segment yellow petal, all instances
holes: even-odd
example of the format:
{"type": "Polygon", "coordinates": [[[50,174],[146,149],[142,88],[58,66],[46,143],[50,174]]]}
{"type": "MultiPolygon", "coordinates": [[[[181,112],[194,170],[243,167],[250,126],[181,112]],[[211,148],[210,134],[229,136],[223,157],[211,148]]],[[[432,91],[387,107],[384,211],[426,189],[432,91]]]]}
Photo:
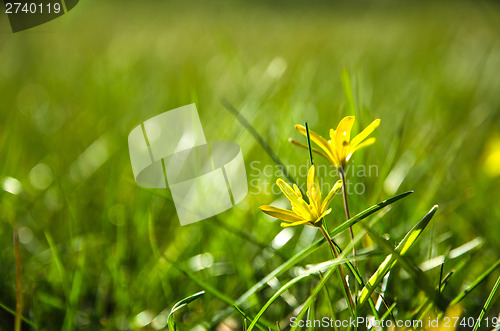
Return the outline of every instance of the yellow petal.
{"type": "Polygon", "coordinates": [[[358,150],[362,148],[373,144],[376,140],[376,138],[372,137],[363,142],[359,144],[355,147],[353,148],[351,147],[349,154],[346,159],[347,160],[349,160],[353,153],[358,150]]]}
{"type": "Polygon", "coordinates": [[[273,217],[289,222],[293,222],[302,221],[303,219],[301,218],[296,214],[292,211],[284,209],[266,205],[260,206],[260,208],[264,213],[265,213],[273,217]]]}
{"type": "Polygon", "coordinates": [[[293,184],[293,188],[297,196],[301,198],[303,197],[301,192],[297,185],[295,184],[293,184]]]}
{"type": "Polygon", "coordinates": [[[340,180],[338,180],[325,198],[325,199],[322,204],[321,209],[321,210],[325,210],[326,209],[342,186],[342,181],[340,180]]]}
{"type": "Polygon", "coordinates": [[[297,215],[302,215],[306,218],[315,218],[310,212],[309,207],[302,197],[297,195],[294,189],[288,184],[280,178],[276,181],[281,190],[290,201],[292,205],[292,209],[294,210],[297,215]]]}
{"type": "Polygon", "coordinates": [[[314,221],[317,217],[311,210],[308,204],[302,199],[300,199],[301,204],[292,204],[292,208],[293,212],[303,219],[306,220],[310,221],[314,221]]]}
{"type": "Polygon", "coordinates": [[[380,119],[376,119],[371,123],[360,133],[352,139],[351,144],[351,148],[355,148],[369,135],[380,125],[380,119]]]}
{"type": "Polygon", "coordinates": [[[310,201],[310,207],[313,214],[318,215],[319,215],[319,208],[321,204],[321,193],[317,187],[313,186],[311,190],[308,194],[310,201]]]}
{"type": "Polygon", "coordinates": [[[315,182],[315,168],[312,164],[308,171],[307,178],[307,191],[310,192],[315,182]]]}
{"type": "Polygon", "coordinates": [[[335,137],[336,131],[334,129],[330,129],[329,134],[330,134],[330,138],[332,142],[335,141],[335,137]]]}
{"type": "Polygon", "coordinates": [[[316,171],[316,170],[313,164],[308,171],[307,182],[308,195],[310,200],[310,205],[312,205],[317,212],[319,210],[322,198],[321,193],[319,182],[316,171]]]}
{"type": "MultiPolygon", "coordinates": [[[[310,139],[320,147],[327,156],[329,160],[332,164],[335,162],[333,156],[330,146],[330,145],[327,140],[322,137],[318,134],[311,130],[309,130],[310,135],[310,139]]],[[[307,137],[307,133],[305,127],[301,125],[295,125],[295,128],[301,133],[305,136],[307,137]]]]}
{"type": "Polygon", "coordinates": [[[322,213],[316,222],[322,219],[329,214],[332,210],[330,207],[329,209],[322,213]]]}
{"type": "Polygon", "coordinates": [[[335,131],[335,136],[338,141],[340,137],[341,139],[339,140],[344,140],[350,141],[350,135],[353,124],[355,120],[355,116],[345,116],[339,123],[336,130],[335,131]]]}
{"type": "Polygon", "coordinates": [[[342,164],[346,157],[346,150],[349,144],[351,131],[354,121],[354,116],[347,116],[342,119],[339,123],[335,133],[335,142],[332,141],[335,147],[335,151],[337,152],[338,162],[342,164]]]}
{"type": "Polygon", "coordinates": [[[293,203],[298,203],[299,197],[289,184],[288,184],[283,180],[280,178],[278,178],[278,180],[276,182],[278,186],[279,186],[281,190],[288,199],[289,200],[293,203]]]}
{"type": "Polygon", "coordinates": [[[305,224],[311,223],[310,222],[306,220],[302,220],[304,221],[300,221],[291,223],[281,223],[280,226],[283,227],[288,227],[300,225],[305,224]]]}

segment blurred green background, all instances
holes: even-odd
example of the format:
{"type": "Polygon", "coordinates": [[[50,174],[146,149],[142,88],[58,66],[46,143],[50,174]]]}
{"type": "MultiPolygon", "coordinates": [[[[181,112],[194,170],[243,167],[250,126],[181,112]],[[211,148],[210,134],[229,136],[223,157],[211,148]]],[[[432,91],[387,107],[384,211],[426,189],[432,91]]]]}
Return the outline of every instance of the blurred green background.
{"type": "MultiPolygon", "coordinates": [[[[0,330],[12,330],[15,317],[4,308],[15,309],[16,298],[13,230],[19,232],[25,317],[42,330],[95,330],[164,329],[166,315],[176,301],[204,289],[171,265],[173,261],[234,300],[294,253],[321,236],[314,228],[297,227],[283,232],[278,222],[260,213],[258,205],[286,203],[280,194],[265,193],[277,176],[258,172],[274,162],[220,101],[222,97],[232,103],[257,130],[286,165],[305,165],[309,154],[287,142],[289,136],[305,142],[292,125],[307,121],[312,129],[324,136],[345,115],[356,115],[355,133],[376,118],[382,118],[375,145],[356,153],[351,164],[374,164],[379,168],[377,174],[351,180],[364,184],[366,194],[349,197],[353,214],[395,194],[412,189],[416,193],[395,205],[375,227],[396,242],[436,203],[441,207],[411,255],[418,264],[480,237],[481,245],[468,254],[467,269],[451,280],[447,295],[454,295],[499,258],[500,208],[500,4],[496,2],[355,2],[350,4],[322,2],[253,2],[83,1],[66,15],[39,27],[13,34],[3,13],[0,17],[0,243],[0,304],[0,330]],[[207,140],[232,140],[241,146],[247,168],[250,192],[243,202],[218,216],[181,228],[169,191],[143,189],[135,184],[128,154],[127,135],[137,124],[163,111],[196,102],[207,140]],[[352,114],[346,105],[341,82],[343,68],[349,71],[358,113],[352,114]],[[166,258],[161,260],[155,252],[155,244],[166,258]]],[[[242,330],[242,317],[234,312],[220,322],[213,322],[214,316],[229,306],[209,293],[176,315],[181,330],[209,328],[220,330],[242,330]]],[[[269,322],[285,321],[308,296],[317,276],[295,287],[271,306],[264,316],[269,322]]],[[[399,309],[411,311],[419,291],[406,283],[403,272],[390,281],[387,297],[398,298],[399,309]]],[[[253,316],[276,289],[300,269],[293,269],[266,286],[242,306],[253,316]]],[[[484,281],[464,302],[465,315],[477,317],[498,273],[484,281]]],[[[329,225],[344,221],[341,198],[335,200],[329,225]]],[[[309,264],[323,261],[330,256],[326,245],[306,260],[309,264]]],[[[363,266],[363,275],[368,278],[383,258],[381,254],[363,266]]],[[[332,295],[340,300],[342,296],[331,279],[332,295]]],[[[427,272],[437,285],[438,268],[427,272]]],[[[498,299],[491,309],[492,316],[500,313],[498,299]]],[[[320,316],[328,311],[320,301],[317,309],[320,316]]],[[[338,242],[345,246],[347,237],[339,236],[338,242]]],[[[306,179],[296,174],[299,184],[306,179]]]]}

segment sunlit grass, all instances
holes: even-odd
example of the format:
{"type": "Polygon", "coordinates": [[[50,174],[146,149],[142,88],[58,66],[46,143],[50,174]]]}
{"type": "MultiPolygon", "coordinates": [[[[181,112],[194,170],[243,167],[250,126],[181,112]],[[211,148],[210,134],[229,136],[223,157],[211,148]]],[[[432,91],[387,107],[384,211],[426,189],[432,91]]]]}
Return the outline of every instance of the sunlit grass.
{"type": "MultiPolygon", "coordinates": [[[[328,247],[314,228],[284,229],[257,209],[262,204],[284,205],[277,188],[270,191],[278,176],[274,160],[220,100],[225,98],[246,119],[285,166],[308,165],[309,153],[288,143],[288,138],[303,139],[293,126],[307,121],[311,129],[324,135],[346,115],[356,115],[358,132],[376,118],[381,118],[381,125],[374,133],[378,143],[353,155],[352,165],[377,165],[377,172],[365,177],[349,175],[354,183],[364,183],[365,193],[348,196],[352,219],[367,208],[403,192],[416,191],[362,221],[394,248],[436,203],[440,208],[404,258],[422,269],[434,290],[439,288],[445,298],[462,304],[464,316],[477,318],[486,302],[489,317],[499,314],[498,298],[488,299],[498,277],[500,219],[499,178],[494,165],[498,153],[500,52],[496,4],[439,3],[426,5],[386,3],[376,7],[318,4],[275,5],[224,4],[191,6],[179,3],[163,3],[150,6],[113,1],[104,3],[82,2],[70,14],[33,30],[11,35],[6,20],[0,21],[0,96],[3,104],[0,114],[0,173],[1,257],[0,329],[13,330],[16,306],[16,262],[12,237],[18,231],[23,290],[23,330],[45,330],[165,328],[173,304],[203,290],[205,294],[174,314],[180,331],[198,327],[241,330],[262,311],[259,327],[276,329],[276,320],[284,330],[293,315],[348,317],[340,283],[325,271],[300,277],[305,271],[331,259],[328,247]],[[235,141],[242,147],[249,179],[249,195],[237,207],[204,221],[180,228],[170,192],[142,189],[134,183],[127,148],[127,135],[138,123],[161,112],[196,101],[207,139],[235,141]],[[348,69],[355,108],[350,107],[341,76],[342,68],[348,69]]],[[[440,313],[415,282],[414,276],[397,263],[390,275],[384,294],[393,314],[401,318],[440,313]]],[[[354,224],[361,275],[366,283],[390,253],[382,244],[361,234],[368,230],[354,224]]],[[[341,203],[335,203],[328,224],[347,257],[352,250],[341,203]]],[[[305,184],[305,175],[290,173],[297,185],[305,184]]],[[[372,315],[370,305],[363,306],[362,314],[372,315]]],[[[316,156],[317,165],[328,164],[316,156]]]]}

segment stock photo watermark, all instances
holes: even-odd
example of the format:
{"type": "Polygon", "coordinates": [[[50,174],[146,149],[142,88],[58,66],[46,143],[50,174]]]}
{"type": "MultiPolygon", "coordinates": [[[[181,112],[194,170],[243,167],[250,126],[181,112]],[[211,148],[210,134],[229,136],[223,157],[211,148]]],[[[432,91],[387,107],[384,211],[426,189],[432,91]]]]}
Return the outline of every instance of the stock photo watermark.
{"type": "Polygon", "coordinates": [[[130,158],[135,181],[140,186],[148,188],[169,189],[179,218],[180,224],[184,225],[200,221],[220,213],[231,208],[242,200],[247,195],[248,189],[245,166],[240,146],[233,142],[227,141],[207,141],[194,103],[156,115],[137,126],[129,133],[128,140],[130,158]]]}
{"type": "Polygon", "coordinates": [[[472,328],[477,323],[488,328],[496,328],[500,327],[500,318],[496,317],[491,318],[487,317],[480,320],[473,317],[447,316],[441,319],[437,318],[398,320],[390,320],[386,319],[376,320],[377,319],[358,316],[360,317],[345,319],[343,320],[324,317],[320,319],[308,320],[299,320],[295,317],[290,318],[290,327],[304,327],[341,328],[364,328],[368,329],[393,328],[427,329],[431,328],[435,328],[455,330],[459,326],[466,328],[472,328]]]}
{"type": "MultiPolygon", "coordinates": [[[[299,166],[291,165],[283,166],[267,164],[263,165],[261,161],[256,160],[251,162],[250,161],[248,174],[249,180],[249,194],[258,195],[262,193],[267,194],[278,194],[281,192],[276,182],[276,178],[286,178],[286,174],[293,178],[306,178],[310,166],[304,164],[299,166]]],[[[379,169],[377,165],[352,164],[345,167],[346,181],[346,191],[348,194],[363,195],[366,191],[366,183],[360,180],[361,178],[374,177],[378,177],[379,169]]],[[[320,182],[321,191],[327,192],[332,188],[336,181],[334,178],[339,178],[339,172],[337,168],[331,165],[320,164],[315,166],[320,182]]],[[[303,192],[307,191],[305,179],[302,183],[296,183],[303,192]]]]}
{"type": "Polygon", "coordinates": [[[4,12],[8,17],[12,32],[19,32],[48,22],[65,14],[75,7],[80,0],[3,0],[4,4],[4,12]]]}

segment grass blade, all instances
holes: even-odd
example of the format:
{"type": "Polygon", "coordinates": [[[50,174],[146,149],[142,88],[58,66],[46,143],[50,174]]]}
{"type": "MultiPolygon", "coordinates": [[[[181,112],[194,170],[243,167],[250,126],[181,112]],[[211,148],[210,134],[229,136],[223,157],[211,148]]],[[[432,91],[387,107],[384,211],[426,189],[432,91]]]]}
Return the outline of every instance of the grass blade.
{"type": "Polygon", "coordinates": [[[335,236],[346,230],[353,225],[365,218],[385,207],[413,193],[413,191],[408,191],[381,202],[367,209],[352,217],[348,220],[343,223],[330,232],[331,237],[335,236]]]}
{"type": "Polygon", "coordinates": [[[222,229],[227,231],[232,234],[241,238],[247,242],[253,244],[262,249],[268,249],[274,254],[278,255],[280,257],[284,260],[288,259],[290,256],[285,255],[284,253],[279,250],[277,250],[265,243],[261,242],[253,236],[247,232],[243,231],[236,227],[229,224],[225,223],[218,218],[214,217],[213,221],[207,224],[214,227],[218,229],[222,229]]]}
{"type": "MultiPolygon", "coordinates": [[[[413,315],[413,319],[423,320],[426,315],[427,315],[428,311],[432,308],[431,304],[431,300],[427,297],[425,300],[419,307],[413,315]]],[[[443,292],[451,277],[457,271],[455,270],[450,272],[446,275],[442,281],[440,287],[438,284],[438,291],[443,292]]],[[[462,265],[465,266],[465,264],[462,265]]]]}
{"type": "Polygon", "coordinates": [[[450,251],[445,255],[439,255],[421,263],[419,267],[424,271],[427,271],[442,265],[445,261],[449,261],[455,259],[464,255],[465,254],[477,249],[481,247],[483,241],[479,236],[471,241],[460,246],[450,251]]]}
{"type": "Polygon", "coordinates": [[[235,303],[231,298],[222,293],[211,285],[204,281],[200,279],[174,261],[170,261],[168,260],[175,268],[184,274],[190,279],[210,293],[219,299],[223,302],[229,305],[233,306],[235,303]]]}
{"type": "Polygon", "coordinates": [[[341,260],[335,259],[321,264],[307,270],[298,276],[297,276],[289,281],[278,290],[273,295],[265,304],[257,314],[252,322],[246,331],[251,331],[259,319],[271,304],[293,285],[302,280],[306,278],[312,274],[318,272],[327,268],[334,267],[342,263],[346,263],[348,261],[344,259],[341,260]]]}
{"type": "MultiPolygon", "coordinates": [[[[359,302],[360,306],[364,305],[375,289],[389,271],[393,268],[396,263],[396,256],[389,254],[368,281],[365,286],[361,291],[359,298],[359,302]]],[[[422,218],[406,235],[396,248],[397,251],[402,255],[404,255],[417,239],[430,221],[436,212],[437,206],[434,206],[429,213],[422,218]]]]}
{"type": "Polygon", "coordinates": [[[348,70],[344,68],[341,72],[341,77],[342,87],[344,94],[344,98],[346,103],[349,110],[349,114],[354,115],[358,115],[357,113],[357,109],[355,103],[353,94],[351,81],[349,72],[348,70]]]}
{"type": "Polygon", "coordinates": [[[473,331],[475,331],[479,328],[480,324],[492,301],[500,284],[500,276],[499,276],[483,307],[474,327],[473,331]]]}
{"type": "MultiPolygon", "coordinates": [[[[15,316],[16,314],[15,310],[12,309],[0,302],[0,308],[12,315],[15,316]]],[[[22,321],[29,325],[30,326],[34,329],[37,330],[37,326],[31,321],[25,317],[23,316],[21,316],[22,321]]]]}
{"type": "Polygon", "coordinates": [[[52,237],[49,232],[45,232],[46,239],[48,244],[49,244],[50,249],[55,266],[58,272],[61,279],[62,286],[65,294],[66,299],[70,298],[69,297],[69,291],[70,293],[68,282],[66,275],[66,271],[62,263],[56,246],[54,242],[52,237]]]}
{"type": "Polygon", "coordinates": [[[288,172],[287,167],[285,167],[283,163],[264,139],[257,131],[241,114],[229,101],[225,99],[221,99],[220,101],[223,106],[235,116],[242,126],[246,128],[249,132],[257,141],[266,152],[281,169],[285,177],[291,182],[296,183],[296,181],[288,172]]]}
{"type": "MultiPolygon", "coordinates": [[[[213,295],[219,299],[223,302],[233,307],[239,303],[232,301],[234,300],[224,294],[208,283],[200,279],[177,263],[173,261],[168,260],[175,268],[184,274],[193,281],[209,293],[213,295]]],[[[270,327],[270,323],[261,322],[267,327],[270,327]]],[[[212,324],[216,323],[216,321],[212,321],[212,324]]]]}
{"type": "Polygon", "coordinates": [[[174,313],[179,310],[186,306],[189,303],[195,300],[201,296],[205,294],[205,291],[201,291],[196,293],[181,300],[174,305],[168,316],[167,320],[168,326],[170,331],[177,331],[177,329],[173,316],[174,313]]]}
{"type": "MultiPolygon", "coordinates": [[[[298,252],[267,275],[258,282],[243,294],[236,300],[236,304],[240,305],[247,301],[251,296],[265,286],[269,280],[282,274],[319,248],[326,240],[324,237],[298,252]]],[[[413,191],[408,191],[388,199],[376,204],[354,216],[337,227],[329,233],[331,238],[341,233],[346,230],[351,226],[371,215],[376,212],[413,193],[413,191]]],[[[229,314],[233,310],[230,308],[217,315],[212,321],[212,325],[217,322],[229,314]]]]}
{"type": "Polygon", "coordinates": [[[459,302],[480,284],[483,280],[487,278],[487,276],[491,273],[499,266],[500,266],[500,260],[499,260],[494,264],[476,279],[468,288],[463,291],[452,300],[451,303],[452,305],[457,303],[459,302]]]}
{"type": "MultiPolygon", "coordinates": [[[[236,303],[230,298],[219,291],[214,287],[200,279],[177,263],[169,259],[165,256],[161,256],[157,243],[156,236],[154,231],[154,227],[151,215],[150,214],[148,225],[149,237],[151,248],[155,257],[159,260],[159,266],[163,265],[163,262],[169,261],[174,267],[207,291],[227,304],[232,306],[237,307],[236,303]]],[[[236,309],[241,313],[244,313],[240,308],[236,309]]],[[[251,320],[245,313],[244,317],[251,320]]],[[[164,288],[166,294],[165,286],[162,281],[162,285],[164,288]]],[[[258,327],[265,331],[259,324],[258,327]]]]}
{"type": "MultiPolygon", "coordinates": [[[[335,267],[331,267],[327,272],[321,279],[319,283],[316,286],[313,291],[304,304],[301,310],[297,316],[296,315],[297,321],[300,321],[308,310],[309,307],[313,304],[315,299],[319,293],[324,287],[325,286],[327,281],[335,271],[335,267]]],[[[298,327],[298,322],[295,326],[290,329],[290,331],[295,331],[298,327]]]]}
{"type": "MultiPolygon", "coordinates": [[[[437,306],[440,310],[445,311],[449,302],[444,298],[442,294],[435,290],[424,273],[410,260],[403,256],[411,246],[424,228],[417,229],[417,231],[410,231],[403,240],[402,245],[398,245],[398,251],[394,248],[385,240],[367,225],[363,223],[360,223],[361,226],[378,245],[389,253],[391,257],[384,261],[388,265],[390,265],[389,270],[392,268],[394,260],[392,262],[393,256],[412,277],[415,282],[437,306]]],[[[431,210],[417,225],[421,225],[430,220],[434,214],[438,206],[434,206],[431,210]]]]}
{"type": "MultiPolygon", "coordinates": [[[[242,315],[244,319],[244,330],[246,330],[247,326],[246,327],[246,322],[247,320],[251,322],[250,323],[253,321],[252,318],[251,318],[242,310],[237,305],[233,305],[236,311],[242,315]]],[[[258,324],[256,326],[262,331],[268,331],[262,327],[258,324]]]]}
{"type": "MultiPolygon", "coordinates": [[[[396,263],[396,258],[393,254],[389,254],[376,271],[370,278],[361,292],[359,299],[360,306],[363,306],[370,297],[376,287],[396,263]]],[[[437,208],[435,205],[428,214],[417,223],[406,235],[397,246],[396,248],[403,256],[413,244],[433,217],[433,216],[437,208]]]]}
{"type": "Polygon", "coordinates": [[[381,320],[386,320],[389,315],[391,314],[394,309],[396,305],[396,302],[394,302],[387,310],[383,315],[382,314],[381,320]]]}
{"type": "MultiPolygon", "coordinates": [[[[323,288],[323,289],[325,292],[326,299],[328,304],[328,308],[330,312],[332,318],[335,320],[337,319],[332,303],[331,295],[330,294],[328,288],[329,287],[325,285],[323,288]]],[[[339,331],[337,326],[334,323],[333,327],[335,331],[339,331]]],[[[320,279],[321,278],[323,278],[323,276],[321,272],[319,272],[320,279]]]]}
{"type": "Polygon", "coordinates": [[[86,251],[84,242],[82,241],[78,258],[78,262],[77,269],[74,274],[72,283],[67,302],[66,315],[63,324],[62,330],[73,330],[74,328],[73,324],[75,320],[77,309],[78,299],[80,295],[81,287],[83,279],[83,274],[85,265],[86,257],[86,251]]]}

